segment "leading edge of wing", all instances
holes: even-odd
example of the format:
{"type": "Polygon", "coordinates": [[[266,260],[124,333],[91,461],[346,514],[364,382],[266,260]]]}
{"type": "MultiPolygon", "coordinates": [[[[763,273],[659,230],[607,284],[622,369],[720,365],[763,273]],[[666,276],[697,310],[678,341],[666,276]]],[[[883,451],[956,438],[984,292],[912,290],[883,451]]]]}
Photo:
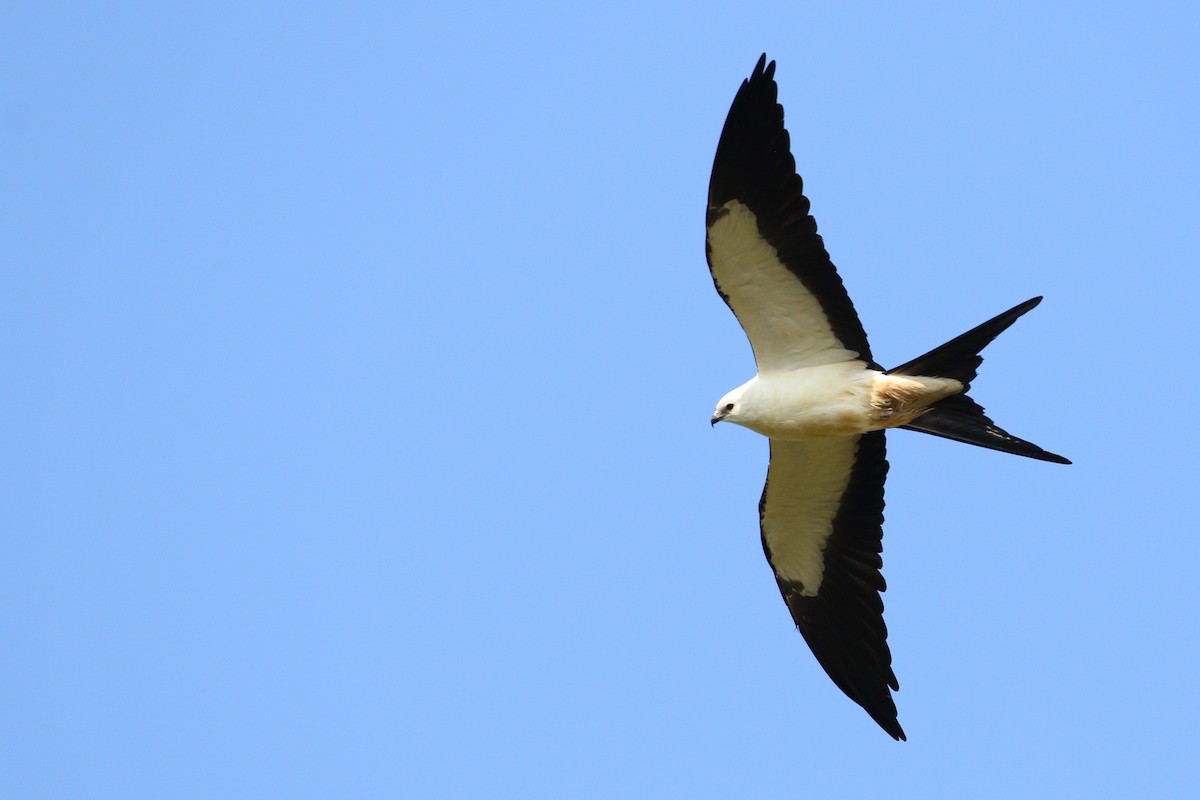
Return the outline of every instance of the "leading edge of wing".
{"type": "MultiPolygon", "coordinates": [[[[741,321],[760,362],[775,360],[775,350],[790,347],[788,339],[796,336],[827,337],[831,341],[810,343],[807,347],[850,351],[850,355],[872,363],[867,336],[843,284],[823,244],[790,149],[790,136],[784,125],[784,111],[778,101],[774,62],[767,63],[763,54],[749,79],[743,82],[731,106],[719,140],[710,181],[707,213],[709,266],[718,291],[741,321]],[[743,209],[751,215],[759,236],[774,252],[772,258],[738,258],[751,243],[713,225],[733,211],[743,209]],[[756,276],[745,271],[773,269],[781,273],[756,283],[756,276]],[[803,303],[810,304],[816,318],[805,321],[803,303]],[[783,280],[786,276],[798,281],[799,286],[783,280]],[[793,297],[779,296],[796,288],[793,297]]],[[[779,367],[804,366],[784,361],[779,367]]]]}
{"type": "Polygon", "coordinates": [[[793,620],[823,669],[844,693],[863,708],[893,739],[905,739],[891,691],[899,688],[892,666],[880,593],[887,588],[881,570],[884,483],[888,469],[884,430],[853,437],[833,437],[794,442],[771,440],[771,460],[760,506],[763,546],[793,620]]]}

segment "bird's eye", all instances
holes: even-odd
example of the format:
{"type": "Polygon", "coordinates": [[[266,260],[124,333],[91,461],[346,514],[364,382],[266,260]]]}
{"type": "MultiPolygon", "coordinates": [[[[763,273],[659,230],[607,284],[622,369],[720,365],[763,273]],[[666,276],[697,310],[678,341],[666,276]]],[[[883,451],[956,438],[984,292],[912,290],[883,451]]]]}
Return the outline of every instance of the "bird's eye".
{"type": "Polygon", "coordinates": [[[724,406],[724,411],[727,412],[732,411],[734,407],[734,403],[729,403],[724,406]]]}

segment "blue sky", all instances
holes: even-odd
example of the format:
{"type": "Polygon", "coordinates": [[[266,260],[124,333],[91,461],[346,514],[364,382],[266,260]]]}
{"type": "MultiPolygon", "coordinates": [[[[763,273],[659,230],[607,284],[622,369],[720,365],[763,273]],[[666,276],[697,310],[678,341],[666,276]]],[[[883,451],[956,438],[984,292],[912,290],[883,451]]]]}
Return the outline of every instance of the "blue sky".
{"type": "Polygon", "coordinates": [[[886,796],[890,797],[1193,796],[1196,784],[1197,545],[1191,363],[1196,350],[1197,9],[1189,3],[816,3],[68,4],[8,2],[0,12],[0,350],[4,530],[0,542],[0,794],[9,797],[621,797],[886,796]],[[826,679],[791,624],[760,551],[756,509],[768,453],[761,437],[707,424],[715,400],[754,372],[748,343],[712,288],[703,257],[703,209],[711,158],[729,102],[763,50],[775,59],[794,150],[817,220],[883,363],[900,363],[1035,294],[1047,300],[991,346],[973,393],[1004,427],[1076,462],[1062,468],[901,431],[890,436],[884,596],[907,743],[894,743],[826,679]]]}

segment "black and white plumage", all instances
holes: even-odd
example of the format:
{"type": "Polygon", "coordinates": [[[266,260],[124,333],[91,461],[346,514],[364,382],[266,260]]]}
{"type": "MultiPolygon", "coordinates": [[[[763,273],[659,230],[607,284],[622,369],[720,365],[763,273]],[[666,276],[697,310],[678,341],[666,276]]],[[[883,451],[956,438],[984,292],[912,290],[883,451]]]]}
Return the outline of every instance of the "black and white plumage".
{"type": "Polygon", "coordinates": [[[895,739],[905,739],[891,693],[899,687],[891,665],[881,597],[883,490],[887,470],[885,428],[902,427],[1059,464],[1069,461],[1003,431],[966,394],[980,364],[982,348],[1042,299],[1033,298],[903,366],[884,371],[873,359],[863,326],[818,234],[793,158],[774,79],[775,64],[763,56],[735,96],[719,141],[710,182],[707,215],[707,256],[716,289],[740,321],[754,352],[758,375],[721,399],[711,420],[738,423],[770,438],[770,464],[760,504],[761,543],[796,625],[832,681],[895,739]]]}

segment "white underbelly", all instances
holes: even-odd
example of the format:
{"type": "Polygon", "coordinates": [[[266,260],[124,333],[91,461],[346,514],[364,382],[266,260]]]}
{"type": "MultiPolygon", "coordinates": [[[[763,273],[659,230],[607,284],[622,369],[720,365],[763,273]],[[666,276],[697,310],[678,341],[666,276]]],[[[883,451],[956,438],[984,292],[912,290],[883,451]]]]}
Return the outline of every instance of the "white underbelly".
{"type": "Polygon", "coordinates": [[[811,367],[788,372],[764,373],[758,376],[756,404],[760,411],[746,426],[771,438],[793,440],[822,436],[842,436],[859,434],[871,430],[871,394],[875,371],[866,369],[862,362],[856,361],[811,367]]]}
{"type": "Polygon", "coordinates": [[[932,403],[961,391],[962,387],[958,380],[886,375],[878,371],[866,368],[862,361],[854,361],[807,368],[790,372],[759,374],[756,392],[760,412],[742,424],[773,439],[800,440],[816,437],[857,435],[875,430],[907,424],[926,411],[932,403]]]}

